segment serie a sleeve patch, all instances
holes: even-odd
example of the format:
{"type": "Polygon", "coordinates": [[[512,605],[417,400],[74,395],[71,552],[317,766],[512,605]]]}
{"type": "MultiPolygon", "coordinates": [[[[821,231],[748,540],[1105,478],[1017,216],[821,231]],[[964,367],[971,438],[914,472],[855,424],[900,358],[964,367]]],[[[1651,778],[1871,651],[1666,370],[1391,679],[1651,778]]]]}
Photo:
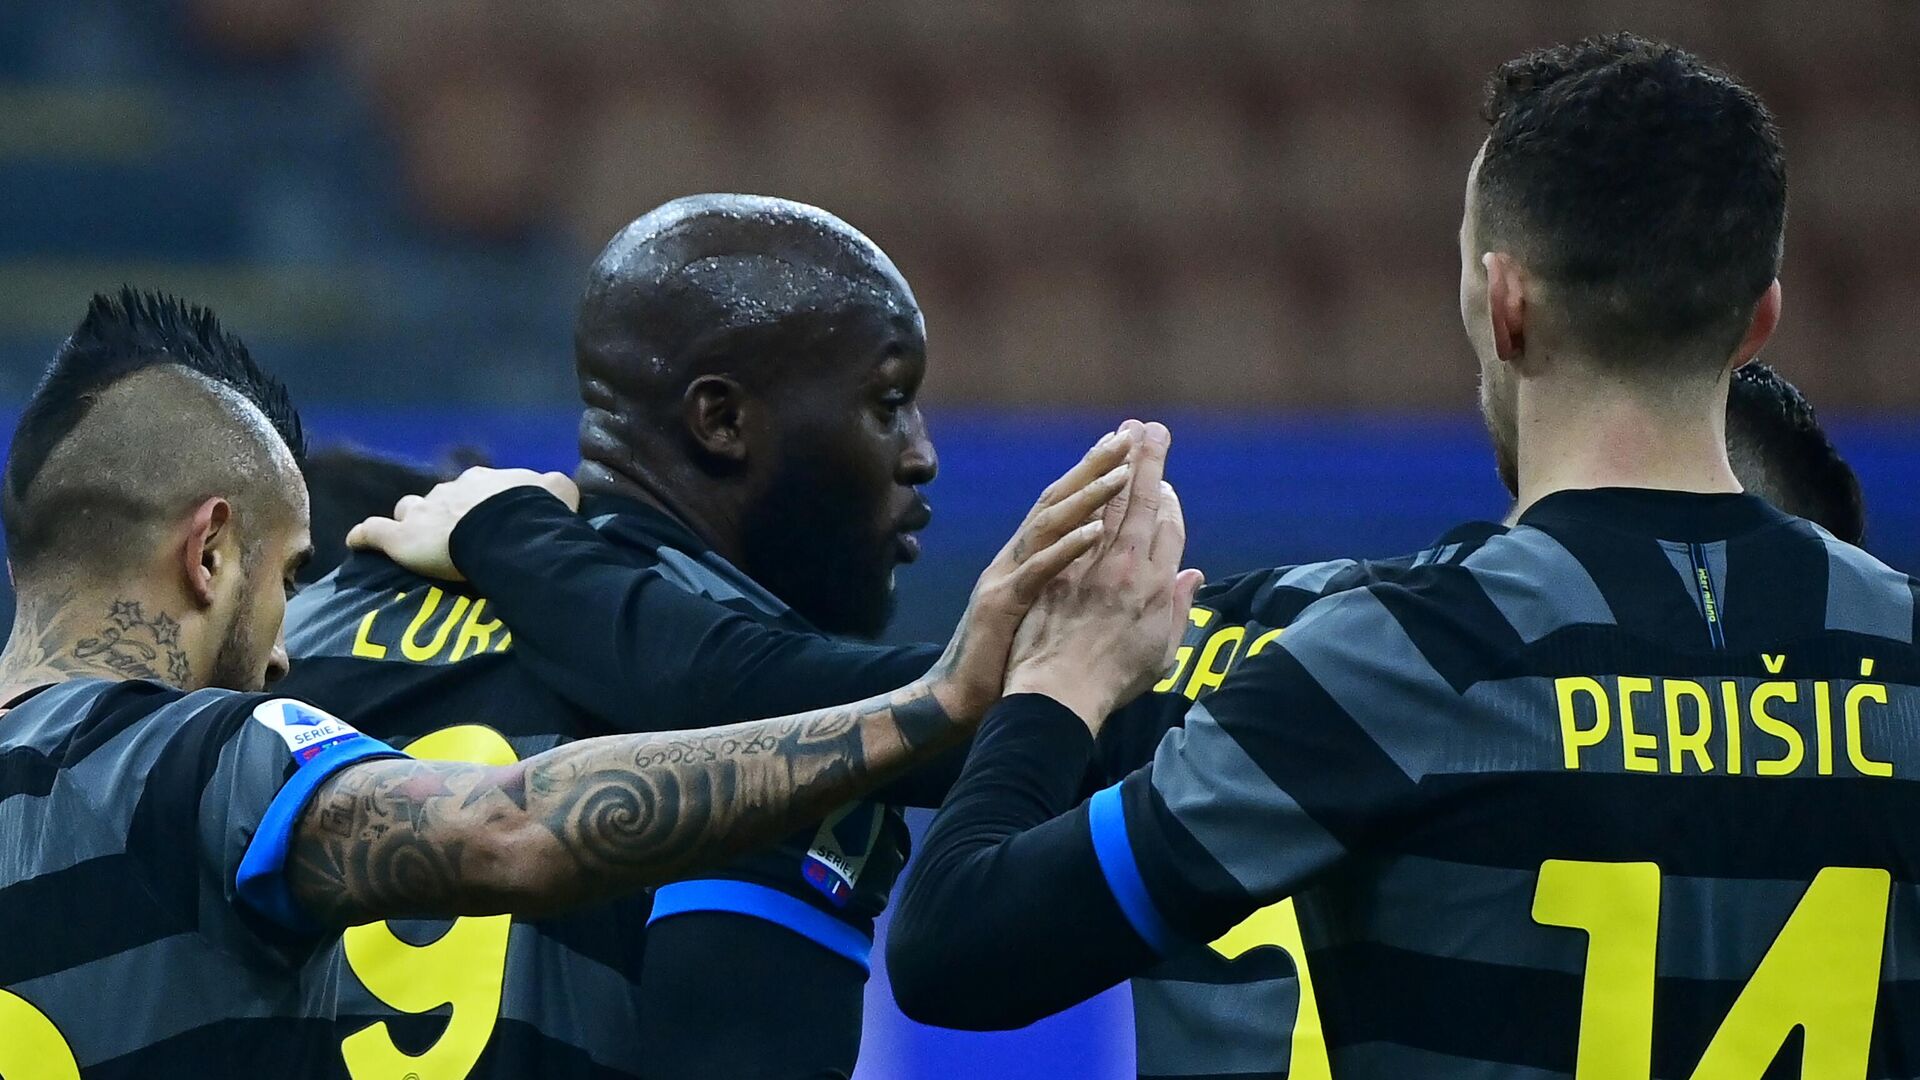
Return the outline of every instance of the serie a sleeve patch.
{"type": "Polygon", "coordinates": [[[351,725],[309,704],[289,699],[281,698],[262,702],[253,709],[252,719],[272,731],[282,739],[295,759],[303,763],[311,760],[325,750],[360,735],[351,725]]]}

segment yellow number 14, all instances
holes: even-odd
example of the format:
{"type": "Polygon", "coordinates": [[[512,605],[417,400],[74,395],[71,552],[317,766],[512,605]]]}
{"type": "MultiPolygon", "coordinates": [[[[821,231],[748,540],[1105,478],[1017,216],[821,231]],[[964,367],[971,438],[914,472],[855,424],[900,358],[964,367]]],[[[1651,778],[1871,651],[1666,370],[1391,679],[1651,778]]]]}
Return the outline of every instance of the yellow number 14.
{"type": "MultiPolygon", "coordinates": [[[[1890,874],[1885,870],[1836,867],[1819,872],[1732,1006],[1691,1075],[1693,1080],[1759,1080],[1795,1026],[1805,1029],[1801,1075],[1826,1078],[1866,1077],[1889,903],[1890,874]]],[[[1540,870],[1532,917],[1541,924],[1583,930],[1589,935],[1575,1080],[1618,1080],[1651,1075],[1656,957],[1659,934],[1661,871],[1653,863],[1599,863],[1550,860],[1540,870]]]]}

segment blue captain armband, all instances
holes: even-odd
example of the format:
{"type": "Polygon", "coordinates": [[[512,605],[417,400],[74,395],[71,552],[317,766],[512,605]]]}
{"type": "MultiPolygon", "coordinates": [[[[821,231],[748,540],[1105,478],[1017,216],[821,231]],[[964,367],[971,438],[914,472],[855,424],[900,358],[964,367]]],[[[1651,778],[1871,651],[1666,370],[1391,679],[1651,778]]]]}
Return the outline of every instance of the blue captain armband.
{"type": "Polygon", "coordinates": [[[407,756],[316,708],[285,698],[263,702],[254,709],[251,719],[280,737],[299,766],[270,801],[242,858],[234,880],[238,901],[277,925],[302,934],[315,934],[321,929],[300,909],[285,878],[285,865],[301,813],[323,783],[344,768],[369,759],[407,756]]]}
{"type": "Polygon", "coordinates": [[[1164,956],[1177,944],[1177,939],[1155,906],[1147,890],[1131,845],[1121,798],[1120,784],[1116,783],[1095,793],[1088,803],[1088,821],[1097,862],[1117,905],[1135,931],[1150,948],[1164,956]]]}

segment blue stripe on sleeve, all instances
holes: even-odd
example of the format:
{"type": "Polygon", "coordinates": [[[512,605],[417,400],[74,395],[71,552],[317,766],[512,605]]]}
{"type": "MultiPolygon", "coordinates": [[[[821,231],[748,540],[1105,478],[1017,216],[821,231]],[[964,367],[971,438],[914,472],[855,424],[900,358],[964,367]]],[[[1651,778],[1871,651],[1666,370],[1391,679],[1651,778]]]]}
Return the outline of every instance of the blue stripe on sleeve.
{"type": "Polygon", "coordinates": [[[1175,936],[1152,902],[1140,872],[1129,838],[1120,792],[1120,784],[1116,783],[1095,793],[1089,802],[1089,823],[1097,861],[1119,907],[1137,933],[1156,952],[1165,955],[1175,943],[1175,936]]]}
{"type": "Polygon", "coordinates": [[[648,926],[672,916],[696,912],[722,912],[754,918],[779,925],[859,965],[863,971],[869,971],[872,941],[863,931],[802,900],[763,885],[731,879],[703,879],[670,883],[656,889],[648,926]]]}
{"type": "Polygon", "coordinates": [[[235,883],[238,900],[273,923],[302,934],[316,934],[321,929],[301,910],[288,885],[283,871],[299,815],[322,783],[344,767],[373,758],[406,756],[374,738],[355,733],[318,754],[304,764],[286,781],[267,808],[237,870],[235,883]]]}

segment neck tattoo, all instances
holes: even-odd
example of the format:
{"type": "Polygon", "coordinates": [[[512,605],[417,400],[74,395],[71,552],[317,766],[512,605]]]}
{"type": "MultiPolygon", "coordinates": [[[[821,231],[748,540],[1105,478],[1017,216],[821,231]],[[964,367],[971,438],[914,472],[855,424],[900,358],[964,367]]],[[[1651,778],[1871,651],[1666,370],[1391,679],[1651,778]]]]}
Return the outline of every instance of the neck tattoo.
{"type": "Polygon", "coordinates": [[[182,645],[180,621],[163,611],[150,614],[139,600],[117,599],[108,602],[103,616],[90,620],[73,612],[70,603],[58,602],[22,611],[23,623],[9,644],[4,665],[0,665],[0,680],[10,685],[37,682],[56,682],[75,677],[92,676],[149,680],[184,687],[191,677],[191,663],[182,645]],[[32,618],[44,611],[48,618],[32,618]]]}

